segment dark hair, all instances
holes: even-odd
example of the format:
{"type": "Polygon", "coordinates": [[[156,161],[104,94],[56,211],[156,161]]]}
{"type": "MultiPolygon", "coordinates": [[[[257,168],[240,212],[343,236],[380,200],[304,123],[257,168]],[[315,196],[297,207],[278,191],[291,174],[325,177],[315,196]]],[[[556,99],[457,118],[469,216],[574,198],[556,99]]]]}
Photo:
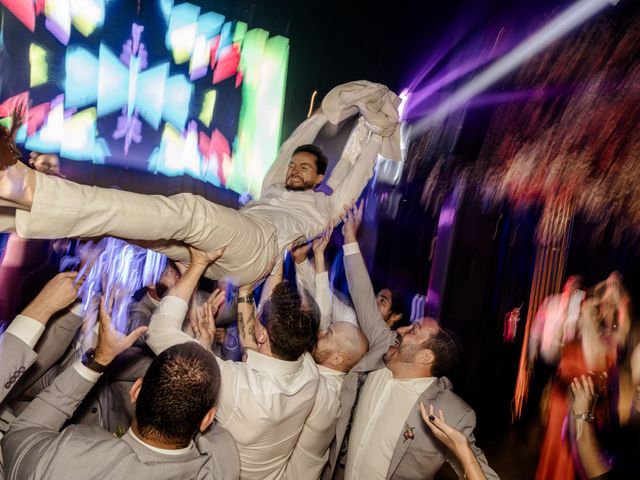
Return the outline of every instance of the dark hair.
{"type": "Polygon", "coordinates": [[[460,343],[456,336],[449,330],[440,327],[437,332],[429,337],[424,343],[422,348],[428,348],[434,353],[435,359],[432,365],[432,375],[435,377],[440,377],[449,373],[461,359],[462,353],[462,348],[460,343]]]}
{"type": "Polygon", "coordinates": [[[195,342],[187,342],[169,348],[156,357],[150,365],[143,379],[141,388],[136,404],[136,420],[141,434],[146,437],[157,438],[167,442],[186,446],[198,431],[204,416],[215,404],[220,388],[221,376],[219,367],[213,355],[195,342]]]}
{"type": "Polygon", "coordinates": [[[311,310],[303,310],[301,297],[297,289],[287,281],[283,281],[274,288],[270,298],[265,304],[262,311],[260,320],[265,325],[270,340],[272,353],[279,358],[290,361],[297,360],[303,353],[312,351],[315,346],[316,337],[314,326],[318,324],[318,319],[315,318],[316,314],[311,310]]]}
{"type": "Polygon", "coordinates": [[[292,156],[298,153],[303,152],[311,154],[316,157],[316,161],[317,173],[324,175],[326,171],[328,164],[328,160],[327,158],[320,148],[315,145],[311,144],[306,144],[297,147],[293,152],[292,156]]]}
{"type": "Polygon", "coordinates": [[[389,310],[392,314],[401,315],[401,318],[393,325],[392,329],[396,330],[399,328],[411,325],[410,317],[407,310],[404,296],[400,291],[391,289],[387,287],[387,288],[391,293],[391,305],[389,310]]]}

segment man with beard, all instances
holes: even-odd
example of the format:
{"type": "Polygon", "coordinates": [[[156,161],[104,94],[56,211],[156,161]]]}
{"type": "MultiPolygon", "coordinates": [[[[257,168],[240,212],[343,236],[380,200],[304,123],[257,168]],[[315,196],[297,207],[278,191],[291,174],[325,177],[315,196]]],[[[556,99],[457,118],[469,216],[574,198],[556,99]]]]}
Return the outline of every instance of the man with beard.
{"type": "Polygon", "coordinates": [[[451,382],[444,376],[457,362],[461,354],[461,347],[451,333],[438,325],[434,319],[422,318],[410,326],[399,328],[396,335],[384,322],[377,307],[374,294],[356,238],[356,208],[349,210],[344,221],[343,233],[345,238],[344,255],[345,270],[356,313],[363,332],[369,340],[369,351],[344,379],[340,397],[342,413],[337,425],[336,440],[331,448],[328,464],[322,478],[368,479],[429,479],[434,477],[445,461],[449,462],[460,478],[479,465],[487,478],[498,478],[497,474],[490,468],[482,451],[476,446],[473,431],[475,424],[475,413],[463,400],[452,392],[451,382]],[[444,412],[447,423],[464,434],[475,456],[462,465],[448,449],[421,420],[420,401],[444,412]]]}
{"type": "Polygon", "coordinates": [[[15,229],[23,238],[91,238],[111,236],[137,243],[165,254],[174,261],[189,262],[188,245],[203,251],[213,251],[227,247],[219,261],[209,267],[205,275],[212,279],[231,278],[236,285],[250,284],[267,274],[280,254],[294,242],[313,238],[339,217],[343,204],[360,195],[372,175],[379,154],[389,159],[400,160],[399,98],[385,86],[365,81],[358,81],[335,87],[325,98],[320,109],[298,127],[283,145],[263,181],[260,199],[249,203],[239,211],[213,203],[201,197],[185,193],[167,197],[86,186],[34,172],[19,161],[21,155],[12,139],[17,121],[10,132],[0,126],[0,207],[9,207],[14,211],[0,210],[0,225],[11,225],[11,215],[15,216],[15,229]],[[319,149],[309,146],[326,124],[336,125],[354,115],[359,117],[327,184],[333,191],[331,196],[314,189],[324,180],[325,158],[319,149]]]}

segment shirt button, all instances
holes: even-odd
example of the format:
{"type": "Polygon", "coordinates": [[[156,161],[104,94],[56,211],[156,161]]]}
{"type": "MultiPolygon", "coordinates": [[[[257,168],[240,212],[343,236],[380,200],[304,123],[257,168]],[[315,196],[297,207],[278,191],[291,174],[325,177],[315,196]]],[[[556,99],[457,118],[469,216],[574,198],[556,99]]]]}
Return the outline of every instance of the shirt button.
{"type": "Polygon", "coordinates": [[[98,408],[95,407],[91,408],[91,413],[93,413],[93,414],[97,413],[97,409],[98,408]]]}

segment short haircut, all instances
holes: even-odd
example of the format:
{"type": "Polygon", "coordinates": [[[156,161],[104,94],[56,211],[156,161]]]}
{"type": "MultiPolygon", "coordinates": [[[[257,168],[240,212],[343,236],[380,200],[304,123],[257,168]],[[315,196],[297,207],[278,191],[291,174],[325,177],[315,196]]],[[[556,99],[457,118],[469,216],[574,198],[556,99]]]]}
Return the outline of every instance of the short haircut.
{"type": "Polygon", "coordinates": [[[163,441],[186,446],[195,436],[206,413],[214,406],[220,389],[221,375],[219,367],[213,354],[194,342],[187,342],[169,348],[156,357],[150,365],[143,379],[141,388],[135,407],[137,424],[141,434],[146,437],[159,439],[163,441]]]}
{"type": "Polygon", "coordinates": [[[432,335],[423,343],[422,348],[431,350],[434,354],[435,359],[432,365],[432,376],[439,377],[446,375],[455,367],[462,357],[462,348],[460,343],[456,336],[449,330],[440,327],[436,333],[432,335]]]}
{"type": "Polygon", "coordinates": [[[399,328],[411,325],[410,317],[407,310],[406,306],[405,297],[399,290],[395,290],[388,287],[387,288],[391,293],[391,301],[390,312],[393,314],[400,314],[401,318],[392,326],[393,330],[397,330],[399,328]]]}
{"type": "Polygon", "coordinates": [[[294,151],[292,156],[298,153],[303,152],[311,154],[316,157],[316,161],[317,173],[324,175],[326,171],[328,164],[328,159],[319,147],[315,145],[311,144],[306,144],[297,147],[294,151]]]}
{"type": "Polygon", "coordinates": [[[270,298],[265,304],[262,310],[260,319],[267,330],[271,346],[272,353],[280,359],[291,361],[297,360],[304,352],[311,352],[315,346],[316,338],[315,327],[319,322],[313,310],[303,309],[301,296],[296,288],[286,281],[282,281],[274,289],[270,298]]]}

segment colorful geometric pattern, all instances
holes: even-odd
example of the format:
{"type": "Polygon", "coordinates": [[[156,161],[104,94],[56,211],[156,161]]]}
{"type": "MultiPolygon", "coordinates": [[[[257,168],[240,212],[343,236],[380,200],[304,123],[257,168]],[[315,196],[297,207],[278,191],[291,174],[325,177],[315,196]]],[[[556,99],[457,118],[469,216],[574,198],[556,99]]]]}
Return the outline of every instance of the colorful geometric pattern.
{"type": "Polygon", "coordinates": [[[130,0],[0,0],[7,10],[34,34],[27,58],[18,60],[29,64],[29,82],[20,93],[4,99],[0,106],[0,123],[10,123],[9,115],[18,103],[27,106],[25,125],[19,131],[18,140],[30,149],[60,153],[64,157],[98,163],[123,162],[166,175],[190,175],[218,186],[257,196],[264,175],[275,158],[279,144],[288,57],[288,39],[257,29],[249,29],[246,23],[229,21],[216,12],[203,12],[201,8],[187,2],[175,4],[173,0],[157,0],[152,4],[157,13],[153,24],[132,12],[130,0]],[[225,100],[236,88],[241,102],[234,103],[235,115],[226,110],[225,100]],[[43,28],[63,45],[61,51],[52,51],[51,42],[37,33],[43,28]],[[117,18],[118,28],[111,30],[107,15],[117,18]],[[54,91],[47,102],[41,102],[43,91],[54,91]],[[164,41],[154,43],[156,32],[163,31],[164,41]],[[128,6],[128,21],[120,16],[128,6]],[[128,36],[121,36],[122,27],[129,29],[128,36]],[[165,54],[158,53],[158,45],[165,49],[165,54]],[[236,131],[229,137],[222,133],[236,131]]]}

